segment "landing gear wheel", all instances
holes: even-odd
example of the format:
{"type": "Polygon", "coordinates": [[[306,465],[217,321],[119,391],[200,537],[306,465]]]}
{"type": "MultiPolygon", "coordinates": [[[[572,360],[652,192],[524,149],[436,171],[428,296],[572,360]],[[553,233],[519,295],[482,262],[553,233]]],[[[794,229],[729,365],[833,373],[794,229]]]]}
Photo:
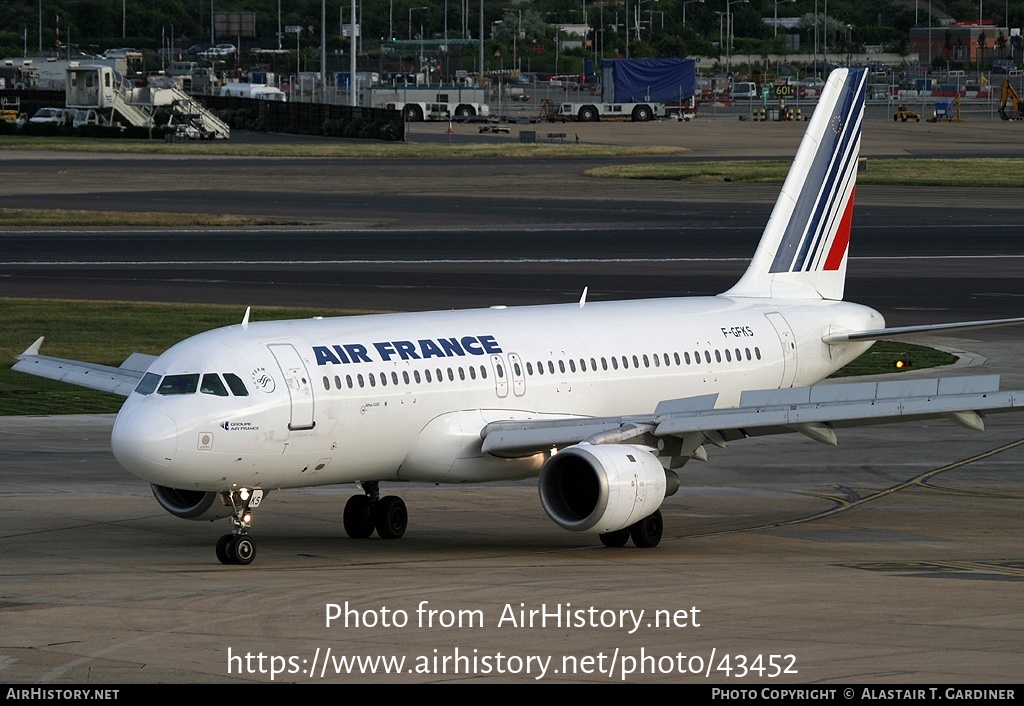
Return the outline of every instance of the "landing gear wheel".
{"type": "Polygon", "coordinates": [[[407,528],[408,514],[404,501],[399,496],[384,496],[372,508],[373,521],[379,537],[383,539],[396,539],[403,536],[407,528]]]}
{"type": "Polygon", "coordinates": [[[659,510],[651,515],[631,525],[629,529],[630,535],[635,546],[641,548],[651,548],[657,546],[660,542],[663,532],[663,524],[661,511],[659,510]]]}
{"type": "Polygon", "coordinates": [[[228,552],[234,560],[233,563],[241,565],[247,565],[251,563],[255,557],[256,553],[256,546],[252,538],[247,535],[235,535],[228,546],[228,552]]]}
{"type": "Polygon", "coordinates": [[[219,539],[216,546],[216,556],[221,563],[226,565],[234,563],[233,557],[230,555],[228,546],[235,536],[227,533],[219,539]]]}
{"type": "Polygon", "coordinates": [[[630,540],[630,527],[615,531],[600,534],[600,540],[605,547],[615,548],[622,547],[630,540]]]}
{"type": "Polygon", "coordinates": [[[373,503],[367,495],[354,495],[347,501],[343,515],[343,525],[348,536],[355,539],[364,539],[370,537],[375,529],[372,511],[373,503]]]}

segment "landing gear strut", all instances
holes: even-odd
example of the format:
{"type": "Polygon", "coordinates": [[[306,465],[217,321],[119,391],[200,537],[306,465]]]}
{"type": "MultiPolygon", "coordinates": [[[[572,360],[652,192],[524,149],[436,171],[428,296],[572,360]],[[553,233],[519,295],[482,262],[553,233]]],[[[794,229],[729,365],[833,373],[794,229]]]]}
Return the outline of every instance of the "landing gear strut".
{"type": "Polygon", "coordinates": [[[256,553],[256,546],[252,537],[248,534],[251,522],[251,511],[260,505],[263,495],[263,491],[258,489],[252,490],[243,489],[235,491],[229,491],[224,494],[234,510],[231,519],[233,533],[224,535],[218,540],[216,547],[216,556],[221,563],[245,565],[249,564],[254,560],[256,553]]]}
{"type": "Polygon", "coordinates": [[[355,539],[364,539],[370,537],[375,530],[381,539],[397,539],[403,536],[407,528],[408,514],[404,501],[399,496],[388,496],[380,497],[378,481],[359,483],[365,494],[352,496],[346,504],[343,516],[343,525],[348,536],[355,539]]]}

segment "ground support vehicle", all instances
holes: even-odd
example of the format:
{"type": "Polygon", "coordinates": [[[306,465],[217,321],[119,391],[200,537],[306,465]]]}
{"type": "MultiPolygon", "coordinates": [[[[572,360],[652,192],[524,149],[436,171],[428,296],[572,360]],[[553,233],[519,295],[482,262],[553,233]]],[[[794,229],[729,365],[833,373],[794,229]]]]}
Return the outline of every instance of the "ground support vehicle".
{"type": "Polygon", "coordinates": [[[1001,90],[1001,104],[998,110],[1000,117],[1004,120],[1024,120],[1024,103],[1018,93],[1014,90],[1009,81],[1004,81],[1001,90]],[[1008,105],[1012,105],[1013,109],[1012,113],[1007,112],[1008,105]]]}
{"type": "Polygon", "coordinates": [[[666,103],[680,105],[692,98],[696,91],[696,62],[691,59],[616,59],[602,61],[601,95],[599,100],[586,102],[563,102],[558,104],[554,119],[588,122],[613,119],[641,122],[664,117],[668,114],[666,103]]]}
{"type": "Polygon", "coordinates": [[[491,115],[485,89],[458,85],[448,86],[437,86],[407,85],[374,87],[370,89],[370,106],[401,111],[406,122],[464,120],[491,115]]]}
{"type": "Polygon", "coordinates": [[[906,122],[911,119],[920,122],[920,115],[910,110],[903,104],[899,104],[893,117],[894,121],[899,121],[906,122]]]}
{"type": "Polygon", "coordinates": [[[602,120],[630,120],[636,122],[642,122],[666,117],[666,109],[663,103],[646,102],[632,103],[604,103],[587,102],[583,103],[560,103],[557,112],[557,117],[580,122],[592,122],[602,120]]]}

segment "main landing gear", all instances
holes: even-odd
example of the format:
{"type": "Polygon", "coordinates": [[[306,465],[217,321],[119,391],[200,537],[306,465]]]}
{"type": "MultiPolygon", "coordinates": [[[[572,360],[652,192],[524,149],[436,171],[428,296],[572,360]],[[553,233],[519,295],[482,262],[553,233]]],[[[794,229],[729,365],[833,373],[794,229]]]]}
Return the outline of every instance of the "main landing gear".
{"type": "Polygon", "coordinates": [[[371,481],[358,484],[366,494],[351,496],[345,507],[343,517],[344,528],[349,537],[356,539],[364,539],[370,537],[375,530],[381,539],[397,539],[403,536],[407,528],[408,514],[404,501],[399,496],[388,496],[380,497],[378,481],[371,481]]]}
{"type": "Polygon", "coordinates": [[[600,534],[600,540],[605,547],[622,547],[631,539],[637,548],[653,548],[659,544],[663,533],[663,521],[661,511],[657,510],[651,515],[623,529],[612,532],[600,534]]]}
{"type": "Polygon", "coordinates": [[[233,510],[233,516],[231,520],[233,530],[231,534],[226,534],[219,539],[216,546],[216,554],[219,561],[224,564],[233,564],[246,565],[252,562],[256,554],[256,546],[252,537],[248,534],[251,521],[251,511],[260,505],[264,492],[259,489],[252,490],[242,489],[237,491],[231,491],[225,494],[229,500],[233,510]]]}

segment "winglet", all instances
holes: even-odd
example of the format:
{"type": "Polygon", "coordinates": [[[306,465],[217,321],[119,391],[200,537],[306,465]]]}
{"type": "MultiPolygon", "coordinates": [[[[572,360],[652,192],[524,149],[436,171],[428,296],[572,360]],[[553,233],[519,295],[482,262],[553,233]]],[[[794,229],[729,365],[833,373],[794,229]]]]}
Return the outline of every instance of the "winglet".
{"type": "Polygon", "coordinates": [[[45,337],[41,335],[34,343],[19,356],[18,355],[18,359],[21,359],[22,357],[39,355],[40,349],[45,337]]]}

